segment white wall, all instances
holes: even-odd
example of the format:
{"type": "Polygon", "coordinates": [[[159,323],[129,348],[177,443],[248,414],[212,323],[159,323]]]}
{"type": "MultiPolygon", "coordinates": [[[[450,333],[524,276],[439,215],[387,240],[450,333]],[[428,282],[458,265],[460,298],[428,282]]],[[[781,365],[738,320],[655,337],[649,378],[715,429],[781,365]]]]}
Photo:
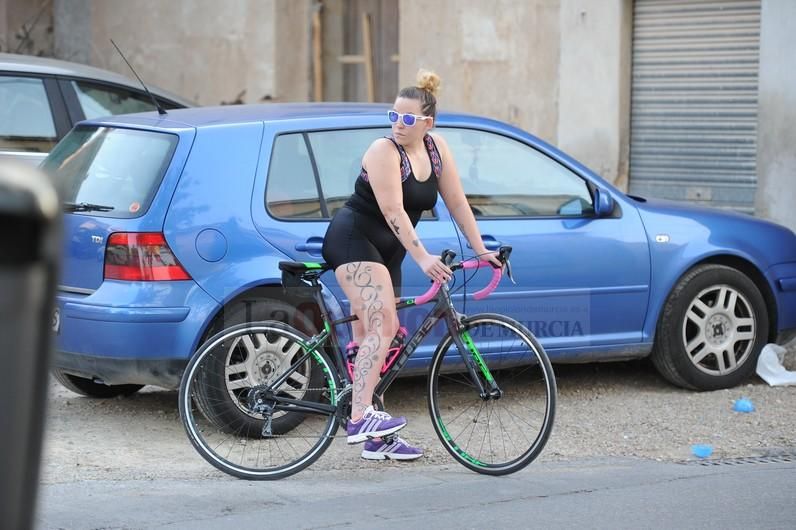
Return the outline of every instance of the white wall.
{"type": "Polygon", "coordinates": [[[632,9],[632,0],[562,0],[560,15],[560,60],[557,145],[602,176],[627,190],[628,175],[632,9]]]}
{"type": "Polygon", "coordinates": [[[796,231],[796,71],[793,54],[796,49],[796,33],[793,28],[796,17],[796,2],[789,0],[762,0],[761,24],[757,157],[758,186],[756,198],[756,214],[784,225],[796,231]]]}
{"type": "Polygon", "coordinates": [[[498,0],[487,2],[479,0],[442,0],[435,2],[416,0],[402,0],[400,7],[400,84],[404,87],[413,83],[419,67],[435,70],[443,78],[439,103],[440,108],[477,113],[509,122],[524,128],[546,140],[555,143],[558,135],[559,47],[559,0],[498,0]]]}
{"type": "Polygon", "coordinates": [[[151,0],[102,0],[54,0],[56,57],[98,66],[130,76],[129,70],[110,43],[112,37],[144,80],[205,105],[234,102],[256,103],[267,100],[305,101],[309,92],[309,0],[237,0],[220,3],[214,0],[169,1],[151,0]]]}
{"type": "Polygon", "coordinates": [[[443,0],[431,3],[418,0],[402,0],[400,11],[400,75],[402,87],[411,84],[419,67],[431,68],[442,76],[440,107],[476,113],[510,122],[563,149],[610,181],[626,188],[628,166],[630,69],[632,0],[499,0],[488,2],[477,0],[443,0]],[[446,23],[417,23],[424,20],[446,23]]]}

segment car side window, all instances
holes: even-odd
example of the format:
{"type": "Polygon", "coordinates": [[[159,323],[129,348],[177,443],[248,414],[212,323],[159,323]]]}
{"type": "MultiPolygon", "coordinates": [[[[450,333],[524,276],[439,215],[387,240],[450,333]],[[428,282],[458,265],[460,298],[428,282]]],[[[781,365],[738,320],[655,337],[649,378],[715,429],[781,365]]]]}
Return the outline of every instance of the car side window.
{"type": "Polygon", "coordinates": [[[319,219],[323,217],[313,169],[309,154],[303,134],[299,133],[278,135],[274,142],[267,178],[266,191],[266,208],[272,216],[281,219],[319,219]]]}
{"type": "Polygon", "coordinates": [[[91,119],[104,116],[132,113],[154,111],[155,107],[148,96],[120,88],[106,86],[83,81],[71,81],[86,119],[91,119]]]}
{"type": "Polygon", "coordinates": [[[375,140],[389,134],[389,128],[371,128],[312,132],[308,135],[317,167],[324,197],[330,217],[340,209],[353,192],[355,180],[360,174],[362,158],[371,143],[375,140]]]}
{"type": "Polygon", "coordinates": [[[57,136],[51,109],[44,85],[43,80],[29,77],[0,76],[0,149],[7,151],[34,152],[48,153],[56,142],[57,136]]]}
{"type": "Polygon", "coordinates": [[[441,132],[451,148],[467,198],[477,218],[502,217],[562,217],[592,215],[593,211],[592,199],[585,180],[553,159],[525,144],[498,134],[469,129],[443,128],[441,132]]]}

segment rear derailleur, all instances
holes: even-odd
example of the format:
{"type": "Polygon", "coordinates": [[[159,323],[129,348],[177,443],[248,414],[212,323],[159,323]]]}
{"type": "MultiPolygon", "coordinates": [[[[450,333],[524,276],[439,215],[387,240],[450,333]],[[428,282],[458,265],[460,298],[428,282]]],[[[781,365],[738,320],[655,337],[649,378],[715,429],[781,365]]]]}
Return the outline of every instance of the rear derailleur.
{"type": "Polygon", "coordinates": [[[262,416],[265,421],[261,433],[262,437],[273,437],[272,426],[273,413],[276,405],[276,401],[267,398],[269,391],[262,388],[253,387],[249,390],[247,395],[248,407],[251,412],[262,416]]]}

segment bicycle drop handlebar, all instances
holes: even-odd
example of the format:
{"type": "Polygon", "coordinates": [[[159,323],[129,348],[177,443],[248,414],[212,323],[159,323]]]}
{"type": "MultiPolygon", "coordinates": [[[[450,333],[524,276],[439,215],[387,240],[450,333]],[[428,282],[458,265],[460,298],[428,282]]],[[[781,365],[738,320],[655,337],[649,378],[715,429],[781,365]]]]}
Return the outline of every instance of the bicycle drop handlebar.
{"type": "MultiPolygon", "coordinates": [[[[484,260],[465,260],[458,263],[451,263],[457,254],[451,250],[445,250],[441,255],[441,260],[450,267],[451,271],[473,269],[477,269],[485,266],[489,266],[493,267],[493,272],[491,280],[485,287],[473,294],[474,300],[480,300],[488,296],[492,293],[499,283],[504,269],[495,267],[491,262],[484,260]]],[[[441,286],[440,282],[434,281],[431,286],[426,292],[419,296],[414,298],[414,304],[419,305],[424,304],[434,299],[441,286]]],[[[507,263],[512,250],[512,246],[501,246],[498,251],[498,258],[504,265],[507,263]]]]}

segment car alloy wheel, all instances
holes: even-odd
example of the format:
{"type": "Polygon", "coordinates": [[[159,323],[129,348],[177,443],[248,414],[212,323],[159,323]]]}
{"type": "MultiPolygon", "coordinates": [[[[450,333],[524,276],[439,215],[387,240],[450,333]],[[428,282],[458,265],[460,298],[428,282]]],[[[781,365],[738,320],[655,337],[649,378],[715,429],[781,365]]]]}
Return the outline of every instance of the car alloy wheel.
{"type": "MultiPolygon", "coordinates": [[[[267,334],[259,333],[238,338],[228,349],[225,365],[225,382],[227,391],[233,403],[243,412],[254,418],[261,419],[261,415],[253,414],[244,403],[249,389],[256,386],[268,384],[277,376],[285,372],[303,351],[297,342],[288,342],[286,338],[278,335],[271,337],[267,334]]],[[[310,387],[310,375],[311,365],[308,359],[304,367],[292,373],[286,382],[276,389],[278,393],[285,393],[299,400],[310,387]]],[[[285,412],[274,413],[274,419],[283,416],[285,412]]]]}
{"type": "Polygon", "coordinates": [[[763,294],[751,278],[739,270],[722,264],[707,263],[694,266],[678,280],[661,309],[651,359],[662,376],[675,385],[696,390],[713,390],[731,387],[741,383],[754,372],[757,356],[770,335],[768,309],[763,294]]]}
{"type": "Polygon", "coordinates": [[[722,376],[731,373],[744,363],[752,352],[757,331],[756,323],[750,302],[741,292],[729,285],[714,285],[703,290],[691,301],[682,324],[682,339],[685,350],[694,366],[701,371],[712,376],[722,376]]]}

